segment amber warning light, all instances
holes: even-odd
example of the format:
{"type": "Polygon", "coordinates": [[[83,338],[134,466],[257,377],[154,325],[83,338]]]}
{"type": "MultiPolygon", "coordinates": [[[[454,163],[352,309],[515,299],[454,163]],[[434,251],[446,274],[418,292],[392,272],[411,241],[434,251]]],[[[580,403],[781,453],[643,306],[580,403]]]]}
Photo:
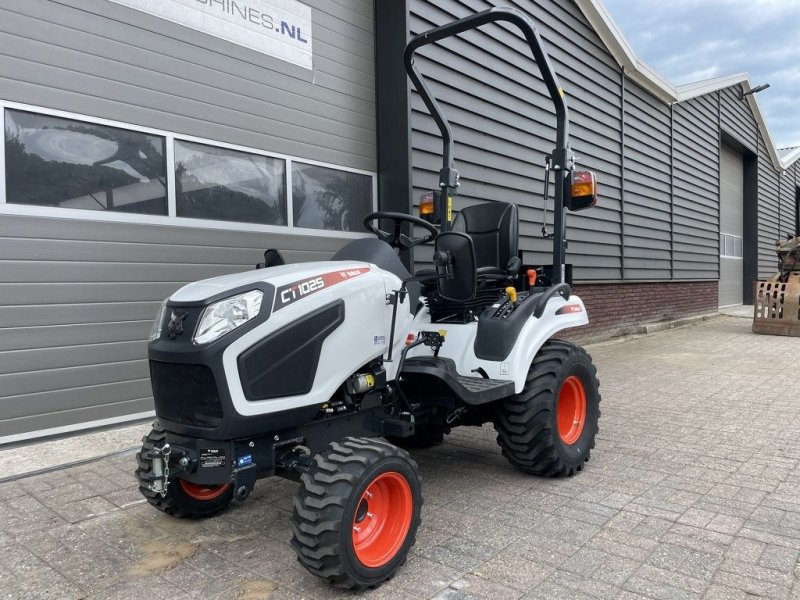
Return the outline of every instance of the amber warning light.
{"type": "Polygon", "coordinates": [[[430,223],[435,223],[435,198],[433,190],[424,194],[420,197],[419,210],[420,217],[424,220],[430,223]]]}
{"type": "Polygon", "coordinates": [[[596,177],[594,173],[590,171],[576,171],[572,173],[571,194],[567,207],[570,211],[578,211],[593,207],[597,201],[597,186],[596,177]]]}

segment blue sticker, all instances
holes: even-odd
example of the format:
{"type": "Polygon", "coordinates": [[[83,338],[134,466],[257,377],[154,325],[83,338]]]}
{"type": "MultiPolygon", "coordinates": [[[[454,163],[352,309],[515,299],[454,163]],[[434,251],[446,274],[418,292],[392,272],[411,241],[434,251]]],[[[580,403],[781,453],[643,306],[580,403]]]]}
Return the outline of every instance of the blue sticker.
{"type": "Polygon", "coordinates": [[[247,454],[249,455],[242,456],[237,459],[237,466],[239,467],[246,466],[252,464],[253,460],[252,459],[252,455],[247,454]]]}

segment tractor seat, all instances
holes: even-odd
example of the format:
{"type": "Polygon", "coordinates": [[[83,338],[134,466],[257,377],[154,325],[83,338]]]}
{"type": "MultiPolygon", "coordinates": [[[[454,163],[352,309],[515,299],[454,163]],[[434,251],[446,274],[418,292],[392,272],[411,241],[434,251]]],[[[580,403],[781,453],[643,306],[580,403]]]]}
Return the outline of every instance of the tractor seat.
{"type": "Polygon", "coordinates": [[[516,276],[521,264],[518,257],[519,225],[518,209],[516,205],[508,202],[483,202],[463,209],[457,214],[453,222],[452,230],[465,233],[472,238],[475,250],[478,280],[504,280],[516,276]]]}

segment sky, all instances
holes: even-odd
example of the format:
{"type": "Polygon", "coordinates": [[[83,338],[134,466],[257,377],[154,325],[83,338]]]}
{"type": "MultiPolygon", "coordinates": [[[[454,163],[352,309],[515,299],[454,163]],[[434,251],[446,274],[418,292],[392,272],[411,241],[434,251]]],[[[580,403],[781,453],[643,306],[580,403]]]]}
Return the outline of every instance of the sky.
{"type": "Polygon", "coordinates": [[[752,87],[768,82],[771,88],[758,93],[757,98],[773,140],[778,148],[800,145],[800,0],[602,0],[604,4],[638,57],[675,85],[743,72],[749,73],[752,87]]]}

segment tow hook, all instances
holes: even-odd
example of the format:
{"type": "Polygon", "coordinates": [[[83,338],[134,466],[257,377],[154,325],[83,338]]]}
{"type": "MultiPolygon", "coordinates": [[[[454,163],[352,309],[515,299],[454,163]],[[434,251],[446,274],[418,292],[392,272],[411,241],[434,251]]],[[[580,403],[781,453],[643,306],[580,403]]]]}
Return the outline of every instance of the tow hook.
{"type": "Polygon", "coordinates": [[[190,470],[192,461],[185,453],[185,451],[179,448],[174,452],[169,443],[165,443],[161,448],[154,448],[148,452],[146,456],[151,462],[151,474],[147,477],[148,483],[148,489],[159,494],[163,497],[167,495],[170,482],[170,475],[175,475],[182,472],[190,470]],[[180,457],[178,461],[177,469],[171,470],[169,464],[171,458],[180,457]]]}
{"type": "Polygon", "coordinates": [[[169,459],[171,452],[170,444],[166,442],[162,448],[154,448],[146,455],[151,461],[152,477],[149,482],[148,486],[151,491],[158,493],[164,498],[168,492],[170,468],[169,467],[169,459]]]}

